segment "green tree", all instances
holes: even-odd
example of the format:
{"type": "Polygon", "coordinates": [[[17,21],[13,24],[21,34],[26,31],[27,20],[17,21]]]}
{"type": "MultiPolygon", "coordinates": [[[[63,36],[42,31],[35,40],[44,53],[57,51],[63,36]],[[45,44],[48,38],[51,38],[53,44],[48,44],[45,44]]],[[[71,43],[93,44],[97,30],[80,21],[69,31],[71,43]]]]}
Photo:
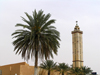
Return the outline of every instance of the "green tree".
{"type": "Polygon", "coordinates": [[[63,63],[59,63],[59,64],[56,69],[58,71],[63,75],[64,75],[65,72],[69,71],[69,66],[67,64],[63,63]]]}
{"type": "Polygon", "coordinates": [[[81,69],[77,67],[73,68],[71,68],[70,71],[72,74],[79,75],[81,74],[81,69]]]}
{"type": "Polygon", "coordinates": [[[42,68],[48,71],[48,75],[50,75],[50,72],[55,69],[56,65],[56,62],[55,64],[53,60],[48,60],[44,62],[43,61],[40,65],[40,68],[42,68]]]}
{"type": "Polygon", "coordinates": [[[57,56],[57,52],[60,44],[59,43],[60,39],[59,37],[59,33],[56,29],[56,27],[50,25],[56,22],[55,21],[54,19],[49,20],[49,18],[52,16],[49,14],[45,15],[42,10],[39,10],[37,13],[36,11],[35,9],[33,13],[31,17],[28,13],[25,13],[28,19],[27,21],[23,16],[22,19],[26,24],[22,24],[20,23],[16,24],[16,27],[23,27],[23,29],[19,29],[17,30],[12,34],[13,38],[15,38],[13,42],[13,44],[15,47],[14,46],[14,51],[16,51],[16,54],[21,54],[22,58],[27,59],[29,59],[33,57],[34,55],[35,59],[35,62],[34,75],[37,75],[38,60],[39,56],[40,58],[44,58],[46,59],[50,58],[50,55],[53,59],[53,51],[57,56]]]}
{"type": "Polygon", "coordinates": [[[84,75],[91,73],[92,71],[89,67],[83,66],[85,67],[81,67],[81,74],[84,75]]]}

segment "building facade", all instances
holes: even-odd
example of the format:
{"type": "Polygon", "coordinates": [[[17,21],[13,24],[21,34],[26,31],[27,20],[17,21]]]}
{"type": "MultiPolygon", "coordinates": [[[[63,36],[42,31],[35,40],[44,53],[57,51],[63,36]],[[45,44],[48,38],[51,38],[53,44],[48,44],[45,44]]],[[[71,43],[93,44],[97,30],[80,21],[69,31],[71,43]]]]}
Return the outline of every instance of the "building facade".
{"type": "Polygon", "coordinates": [[[26,62],[22,62],[20,63],[13,64],[2,66],[0,66],[0,71],[1,71],[0,75],[34,75],[34,66],[29,66],[26,62]]]}
{"type": "MultiPolygon", "coordinates": [[[[25,62],[20,62],[22,63],[17,63],[8,65],[0,66],[0,75],[34,75],[34,66],[30,66],[25,62]]],[[[45,69],[38,68],[38,75],[48,75],[48,71],[44,70],[45,69]]],[[[50,75],[62,75],[60,73],[56,71],[52,71],[50,75]]],[[[65,74],[67,74],[66,72],[65,74]]]]}
{"type": "Polygon", "coordinates": [[[83,65],[83,49],[82,36],[83,33],[84,32],[80,31],[80,29],[78,25],[76,20],[76,25],[74,29],[74,31],[72,31],[72,39],[73,53],[73,67],[82,67],[83,65]]]}

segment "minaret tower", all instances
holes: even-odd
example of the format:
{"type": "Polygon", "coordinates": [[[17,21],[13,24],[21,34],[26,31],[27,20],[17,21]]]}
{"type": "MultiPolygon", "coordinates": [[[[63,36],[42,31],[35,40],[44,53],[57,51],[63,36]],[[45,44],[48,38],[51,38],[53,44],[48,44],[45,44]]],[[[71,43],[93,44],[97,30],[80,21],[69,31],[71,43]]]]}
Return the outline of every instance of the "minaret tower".
{"type": "Polygon", "coordinates": [[[72,30],[72,38],[73,52],[73,67],[82,67],[83,65],[83,46],[82,48],[83,45],[82,40],[82,36],[83,32],[81,31],[80,30],[79,26],[78,25],[78,21],[76,21],[76,26],[75,27],[73,32],[72,30]]]}

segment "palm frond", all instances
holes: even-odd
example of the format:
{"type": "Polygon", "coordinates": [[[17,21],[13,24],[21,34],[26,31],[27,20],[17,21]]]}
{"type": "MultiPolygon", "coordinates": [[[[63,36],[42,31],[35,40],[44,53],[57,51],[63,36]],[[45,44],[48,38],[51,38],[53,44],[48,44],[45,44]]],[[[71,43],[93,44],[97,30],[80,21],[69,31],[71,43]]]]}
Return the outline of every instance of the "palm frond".
{"type": "Polygon", "coordinates": [[[32,26],[32,24],[29,20],[28,22],[24,17],[21,17],[24,22],[25,22],[30,26],[32,26]]]}
{"type": "Polygon", "coordinates": [[[20,26],[24,28],[26,28],[30,30],[32,28],[30,26],[21,24],[17,23],[19,24],[16,24],[16,28],[18,26],[20,26]]]}

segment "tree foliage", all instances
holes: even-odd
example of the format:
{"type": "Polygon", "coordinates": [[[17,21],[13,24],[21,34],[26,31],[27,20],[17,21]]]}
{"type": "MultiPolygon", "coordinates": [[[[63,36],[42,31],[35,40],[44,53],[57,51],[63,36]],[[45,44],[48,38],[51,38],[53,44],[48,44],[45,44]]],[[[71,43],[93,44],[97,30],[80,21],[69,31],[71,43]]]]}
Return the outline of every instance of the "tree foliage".
{"type": "Polygon", "coordinates": [[[71,68],[71,73],[77,75],[85,75],[91,73],[93,71],[88,67],[84,66],[82,67],[78,68],[80,67],[71,68]]]}
{"type": "Polygon", "coordinates": [[[69,67],[68,64],[63,63],[59,63],[59,66],[58,64],[56,70],[58,71],[63,75],[64,75],[65,72],[69,71],[69,67]]]}
{"type": "Polygon", "coordinates": [[[14,37],[15,39],[13,42],[14,47],[15,45],[14,50],[15,52],[16,50],[16,54],[21,54],[22,58],[27,59],[27,60],[33,57],[35,57],[35,66],[37,69],[38,60],[39,56],[40,58],[44,58],[46,59],[50,58],[50,55],[53,59],[53,53],[57,55],[58,49],[60,46],[59,42],[60,40],[59,36],[60,37],[59,33],[60,34],[56,29],[57,28],[51,25],[51,24],[55,23],[55,20],[54,19],[50,19],[51,15],[49,14],[45,15],[47,14],[44,14],[42,10],[39,10],[38,13],[35,9],[32,15],[32,16],[25,12],[26,17],[27,15],[28,20],[26,20],[23,16],[22,19],[26,24],[22,24],[20,23],[16,24],[16,27],[21,27],[24,29],[20,29],[16,30],[13,34],[12,32],[13,39],[14,37]]]}
{"type": "Polygon", "coordinates": [[[50,75],[50,72],[55,69],[56,65],[56,62],[55,64],[53,60],[48,60],[44,62],[43,61],[40,65],[40,68],[42,68],[48,71],[48,75],[50,75]]]}

